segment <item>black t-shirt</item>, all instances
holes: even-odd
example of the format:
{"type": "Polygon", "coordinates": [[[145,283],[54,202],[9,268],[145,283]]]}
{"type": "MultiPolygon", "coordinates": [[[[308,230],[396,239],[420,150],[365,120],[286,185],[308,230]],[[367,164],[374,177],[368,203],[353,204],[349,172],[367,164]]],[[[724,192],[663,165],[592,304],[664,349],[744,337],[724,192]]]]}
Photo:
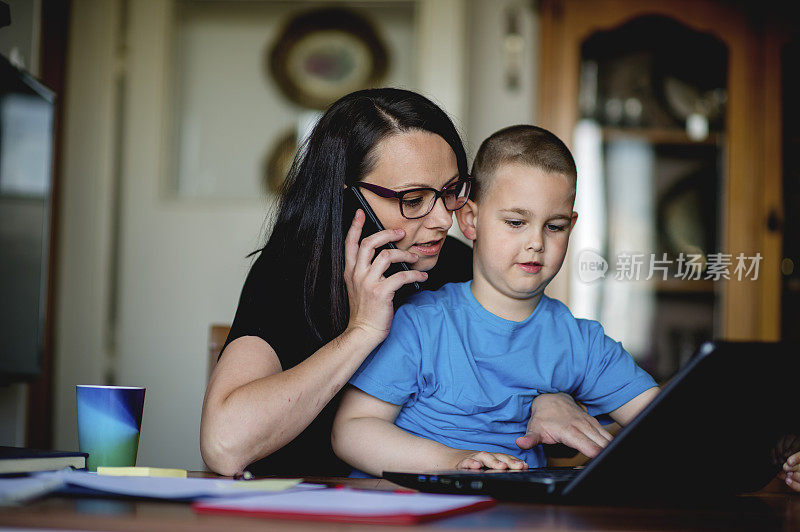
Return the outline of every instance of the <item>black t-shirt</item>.
{"type": "MultiPolygon", "coordinates": [[[[302,287],[298,285],[297,273],[282,257],[270,256],[262,251],[253,264],[243,287],[238,307],[225,345],[242,336],[257,336],[269,343],[275,351],[284,370],[290,369],[308,357],[330,340],[319,342],[309,328],[302,307],[302,287]]],[[[341,391],[305,430],[281,449],[254,463],[249,468],[254,474],[324,476],[346,476],[352,468],[336,457],[331,448],[330,439],[333,420],[340,399],[341,391]]],[[[460,282],[472,279],[472,249],[454,237],[448,236],[436,265],[429,273],[429,278],[420,285],[422,289],[435,290],[448,282],[460,282]]],[[[399,291],[395,299],[395,307],[414,290],[399,291]]]]}

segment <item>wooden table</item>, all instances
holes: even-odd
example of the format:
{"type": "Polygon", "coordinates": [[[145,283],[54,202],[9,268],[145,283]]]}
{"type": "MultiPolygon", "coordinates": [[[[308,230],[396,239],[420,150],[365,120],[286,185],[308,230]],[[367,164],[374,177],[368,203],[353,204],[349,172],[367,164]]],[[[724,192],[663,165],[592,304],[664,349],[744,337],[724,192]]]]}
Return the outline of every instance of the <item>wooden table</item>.
{"type": "MultiPolygon", "coordinates": [[[[0,527],[123,531],[127,530],[182,531],[255,531],[274,530],[291,532],[331,530],[342,531],[396,531],[430,529],[482,531],[487,530],[657,530],[680,531],[692,530],[715,531],[800,531],[800,494],[795,494],[775,481],[760,493],[734,499],[722,505],[686,508],[582,506],[501,502],[489,509],[438,520],[415,526],[383,526],[295,521],[224,515],[197,514],[185,503],[85,498],[51,497],[19,507],[0,509],[0,527]]],[[[311,478],[307,481],[331,484],[345,484],[365,489],[392,490],[398,487],[386,480],[311,478]]]]}

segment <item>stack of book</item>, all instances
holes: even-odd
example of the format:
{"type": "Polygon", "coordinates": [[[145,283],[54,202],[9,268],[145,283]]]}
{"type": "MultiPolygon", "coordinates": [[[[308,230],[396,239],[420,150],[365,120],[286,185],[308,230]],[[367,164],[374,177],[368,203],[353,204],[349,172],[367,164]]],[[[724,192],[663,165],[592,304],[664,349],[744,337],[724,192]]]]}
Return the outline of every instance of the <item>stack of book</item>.
{"type": "Polygon", "coordinates": [[[76,469],[85,469],[88,453],[65,451],[43,450],[25,448],[0,446],[0,475],[21,474],[42,471],[58,470],[67,467],[72,467],[76,469]]]}

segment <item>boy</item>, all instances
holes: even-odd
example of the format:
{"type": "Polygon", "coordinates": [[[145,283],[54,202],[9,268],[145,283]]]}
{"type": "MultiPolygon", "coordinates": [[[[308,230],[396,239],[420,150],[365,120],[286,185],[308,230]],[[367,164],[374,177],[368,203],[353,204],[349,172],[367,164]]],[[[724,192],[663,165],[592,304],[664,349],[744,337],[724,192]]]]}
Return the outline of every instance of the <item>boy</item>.
{"type": "Polygon", "coordinates": [[[599,323],[574,318],[565,305],[542,294],[561,267],[577,214],[573,210],[577,173],[569,149],[549,131],[533,126],[513,126],[493,134],[481,145],[473,165],[474,189],[466,206],[455,212],[463,234],[473,242],[473,281],[449,284],[435,292],[420,292],[396,312],[388,338],[372,353],[351,379],[334,422],[332,440],[335,453],[356,468],[376,476],[387,470],[424,470],[466,468],[522,469],[547,465],[541,446],[525,451],[515,444],[516,437],[525,433],[533,398],[541,393],[566,392],[587,406],[590,415],[607,414],[624,426],[658,393],[658,386],[648,374],[639,368],[621,345],[607,337],[599,323]]]}

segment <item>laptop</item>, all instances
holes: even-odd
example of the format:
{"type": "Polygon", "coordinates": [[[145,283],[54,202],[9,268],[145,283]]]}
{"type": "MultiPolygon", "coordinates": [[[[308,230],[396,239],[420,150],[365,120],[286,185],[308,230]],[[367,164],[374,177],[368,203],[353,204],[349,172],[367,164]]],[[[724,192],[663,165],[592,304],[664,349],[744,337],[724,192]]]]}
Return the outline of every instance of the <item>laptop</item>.
{"type": "Polygon", "coordinates": [[[797,345],[777,342],[715,342],[705,343],[662,389],[661,393],[627,426],[622,429],[608,446],[585,466],[576,468],[546,468],[523,471],[449,471],[429,472],[385,471],[382,478],[425,492],[486,494],[502,500],[555,500],[593,502],[648,499],[652,500],[724,497],[761,489],[776,476],[786,458],[800,449],[800,395],[796,384],[800,369],[800,350],[797,345]]]}

